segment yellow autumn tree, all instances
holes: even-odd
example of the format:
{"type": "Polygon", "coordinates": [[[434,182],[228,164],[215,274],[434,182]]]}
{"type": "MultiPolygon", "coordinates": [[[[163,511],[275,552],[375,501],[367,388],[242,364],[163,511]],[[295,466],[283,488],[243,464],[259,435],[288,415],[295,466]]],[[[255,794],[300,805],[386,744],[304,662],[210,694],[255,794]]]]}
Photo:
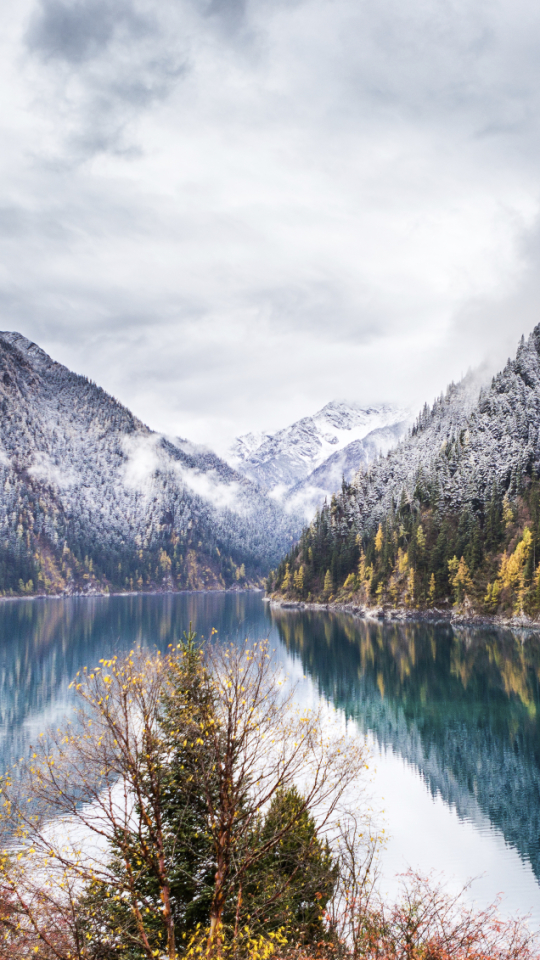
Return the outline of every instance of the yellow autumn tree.
{"type": "Polygon", "coordinates": [[[304,568],[302,564],[299,569],[295,572],[294,577],[294,585],[295,589],[298,593],[302,594],[304,589],[304,568]]]}
{"type": "Polygon", "coordinates": [[[511,505],[507,494],[505,494],[503,501],[503,522],[507,528],[511,525],[514,519],[514,511],[511,505]]]}
{"type": "Polygon", "coordinates": [[[290,566],[287,562],[285,571],[285,575],[282,582],[282,588],[285,593],[290,589],[291,583],[291,579],[290,566]]]}
{"type": "Polygon", "coordinates": [[[451,584],[454,592],[454,600],[456,606],[462,603],[465,599],[469,598],[473,588],[473,584],[468,566],[463,556],[459,561],[455,555],[448,563],[451,584]]]}
{"type": "Polygon", "coordinates": [[[371,586],[374,570],[372,565],[366,563],[366,558],[364,552],[362,551],[358,567],[358,580],[360,589],[364,591],[364,598],[366,603],[369,603],[371,592],[371,586]]]}
{"type": "Polygon", "coordinates": [[[357,579],[355,574],[352,571],[347,577],[345,581],[343,586],[346,591],[354,591],[357,587],[357,579]]]}
{"type": "Polygon", "coordinates": [[[324,585],[323,589],[324,593],[327,597],[332,594],[333,587],[333,583],[332,576],[330,570],[327,570],[324,581],[324,585]]]}
{"type": "Polygon", "coordinates": [[[358,576],[361,585],[366,578],[366,559],[364,551],[362,549],[358,566],[358,576]]]}
{"type": "Polygon", "coordinates": [[[407,584],[407,589],[405,597],[405,601],[407,606],[413,607],[415,604],[415,573],[414,568],[410,568],[407,584]]]}
{"type": "Polygon", "coordinates": [[[397,572],[400,576],[405,574],[408,569],[408,556],[407,552],[400,547],[398,550],[397,560],[396,562],[397,572]]]}
{"type": "Polygon", "coordinates": [[[503,555],[497,580],[500,585],[500,590],[505,590],[510,592],[515,611],[522,613],[526,591],[525,570],[532,548],[532,535],[529,528],[525,527],[522,537],[512,554],[509,556],[503,555]]]}
{"type": "Polygon", "coordinates": [[[428,593],[428,601],[431,607],[433,604],[435,599],[436,589],[436,582],[434,573],[432,573],[430,579],[428,593]]]}
{"type": "Polygon", "coordinates": [[[484,602],[489,609],[493,611],[497,609],[499,602],[501,590],[501,581],[496,579],[494,583],[488,583],[485,596],[484,597],[484,602]]]}
{"type": "Polygon", "coordinates": [[[383,535],[382,524],[379,524],[378,530],[375,539],[375,548],[377,553],[381,552],[383,544],[383,535]]]}

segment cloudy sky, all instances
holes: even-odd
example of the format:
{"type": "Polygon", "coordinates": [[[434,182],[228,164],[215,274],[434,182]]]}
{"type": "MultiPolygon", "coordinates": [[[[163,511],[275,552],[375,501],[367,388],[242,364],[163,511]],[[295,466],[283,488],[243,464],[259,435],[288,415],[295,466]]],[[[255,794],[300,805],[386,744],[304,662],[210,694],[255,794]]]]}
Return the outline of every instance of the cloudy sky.
{"type": "Polygon", "coordinates": [[[282,426],[335,398],[420,404],[479,361],[501,364],[540,317],[540,5],[528,0],[262,0],[13,0],[4,7],[1,38],[0,261],[1,328],[20,331],[72,368],[93,378],[134,410],[150,426],[224,448],[236,432],[282,426]]]}

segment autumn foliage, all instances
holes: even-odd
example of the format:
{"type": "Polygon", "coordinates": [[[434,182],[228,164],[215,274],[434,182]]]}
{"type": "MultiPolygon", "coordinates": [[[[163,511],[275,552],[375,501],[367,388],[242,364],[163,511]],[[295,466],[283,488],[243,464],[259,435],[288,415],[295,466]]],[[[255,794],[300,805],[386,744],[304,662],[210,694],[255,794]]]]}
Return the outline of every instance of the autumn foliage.
{"type": "Polygon", "coordinates": [[[521,921],[500,922],[495,905],[479,913],[469,908],[463,896],[451,896],[441,885],[410,874],[403,878],[403,893],[397,904],[388,905],[376,894],[378,840],[362,789],[368,756],[363,740],[333,727],[327,715],[297,706],[295,689],[288,684],[263,643],[199,648],[191,631],[180,646],[166,654],[132,651],[126,658],[105,660],[75,679],[80,704],[69,723],[40,737],[26,764],[3,782],[2,853],[0,859],[0,960],[156,960],[235,958],[317,960],[539,960],[538,944],[521,921]]]}

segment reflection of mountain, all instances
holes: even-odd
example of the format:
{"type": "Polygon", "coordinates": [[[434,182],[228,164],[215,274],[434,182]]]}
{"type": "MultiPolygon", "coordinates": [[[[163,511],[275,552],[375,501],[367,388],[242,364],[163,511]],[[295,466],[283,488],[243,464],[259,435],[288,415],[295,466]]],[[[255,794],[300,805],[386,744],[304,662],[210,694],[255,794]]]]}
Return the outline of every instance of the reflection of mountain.
{"type": "Polygon", "coordinates": [[[50,723],[65,714],[72,699],[69,684],[79,669],[97,664],[100,658],[138,646],[156,646],[163,650],[171,643],[178,642],[190,622],[200,636],[208,636],[214,626],[221,636],[265,636],[269,629],[259,594],[210,592],[193,594],[145,595],[122,597],[7,602],[0,605],[0,768],[25,755],[29,743],[50,723]]]}
{"type": "Polygon", "coordinates": [[[540,880],[540,636],[524,639],[509,631],[482,630],[457,630],[450,626],[381,624],[357,621],[344,615],[323,615],[310,611],[273,611],[281,637],[290,653],[300,656],[304,670],[317,680],[321,692],[373,734],[381,745],[389,746],[418,768],[432,792],[456,807],[459,816],[474,818],[479,810],[501,829],[506,839],[529,861],[540,880]]]}

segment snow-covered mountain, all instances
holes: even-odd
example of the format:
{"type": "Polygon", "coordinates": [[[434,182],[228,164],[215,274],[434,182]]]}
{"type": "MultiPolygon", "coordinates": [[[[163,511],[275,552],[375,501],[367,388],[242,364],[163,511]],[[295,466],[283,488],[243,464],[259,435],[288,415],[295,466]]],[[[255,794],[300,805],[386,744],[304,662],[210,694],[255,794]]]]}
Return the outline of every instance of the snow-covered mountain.
{"type": "Polygon", "coordinates": [[[404,419],[390,425],[373,430],[365,438],[355,440],[332,454],[305,479],[296,484],[286,492],[285,502],[290,510],[303,514],[308,520],[313,517],[318,507],[335,492],[339,491],[343,480],[350,482],[359,470],[365,471],[379,456],[383,456],[403,439],[410,428],[410,420],[404,419]]]}
{"type": "Polygon", "coordinates": [[[295,503],[310,513],[330,494],[339,488],[344,470],[348,477],[367,464],[381,452],[385,452],[403,436],[410,418],[409,411],[390,404],[368,407],[333,400],[313,416],[306,417],[275,433],[248,434],[237,439],[231,451],[230,462],[238,471],[273,492],[275,497],[287,495],[289,507],[295,503]]]}
{"type": "Polygon", "coordinates": [[[259,575],[289,546],[299,528],[299,522],[268,497],[268,493],[211,452],[184,440],[154,433],[105,391],[51,359],[41,348],[17,333],[3,332],[0,341],[0,590],[53,591],[82,587],[143,588],[218,587],[259,575]]]}
{"type": "Polygon", "coordinates": [[[336,504],[336,537],[345,536],[344,531],[353,531],[357,534],[369,533],[403,501],[416,513],[424,502],[435,502],[440,515],[468,510],[480,514],[492,496],[494,485],[497,491],[515,498],[526,473],[540,472],[540,323],[527,339],[522,338],[515,359],[509,361],[503,370],[488,383],[484,371],[471,372],[457,384],[452,383],[430,408],[426,404],[409,434],[387,454],[356,473],[347,489],[338,493],[336,504]]]}

